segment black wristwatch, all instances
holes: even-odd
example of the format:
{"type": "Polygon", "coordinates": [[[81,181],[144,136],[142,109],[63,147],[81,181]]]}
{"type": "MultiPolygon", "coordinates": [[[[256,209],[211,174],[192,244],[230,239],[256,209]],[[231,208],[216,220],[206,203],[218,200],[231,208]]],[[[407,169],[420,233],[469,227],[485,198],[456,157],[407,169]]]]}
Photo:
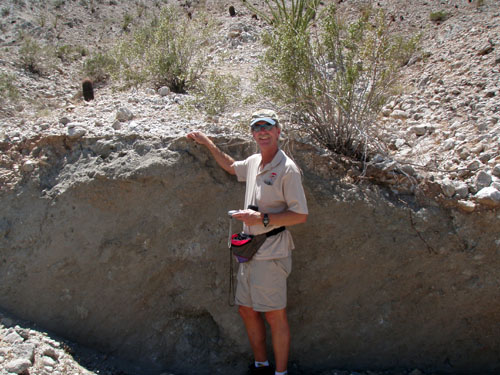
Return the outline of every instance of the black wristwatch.
{"type": "Polygon", "coordinates": [[[267,213],[266,212],[263,216],[263,224],[266,228],[268,226],[269,222],[269,217],[267,213]]]}

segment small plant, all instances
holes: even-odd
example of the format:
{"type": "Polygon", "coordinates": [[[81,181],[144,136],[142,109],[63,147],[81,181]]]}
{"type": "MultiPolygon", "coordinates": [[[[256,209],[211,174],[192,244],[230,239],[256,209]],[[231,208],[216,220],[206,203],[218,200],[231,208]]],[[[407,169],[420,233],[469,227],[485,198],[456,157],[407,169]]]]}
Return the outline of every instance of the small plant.
{"type": "Polygon", "coordinates": [[[436,12],[431,12],[429,18],[432,22],[443,22],[449,18],[449,14],[447,12],[443,11],[438,11],[436,12]]]}
{"type": "Polygon", "coordinates": [[[241,95],[240,92],[240,80],[230,75],[225,75],[219,74],[215,71],[211,71],[210,74],[199,82],[194,90],[195,97],[191,104],[200,109],[204,110],[205,113],[212,116],[219,115],[225,112],[231,103],[237,101],[241,95]]]}
{"type": "Polygon", "coordinates": [[[138,84],[148,81],[159,87],[166,84],[173,92],[184,93],[190,87],[194,87],[196,82],[202,75],[206,68],[207,52],[213,31],[213,24],[207,19],[201,17],[190,20],[177,8],[169,6],[162,10],[159,16],[154,18],[150,25],[137,30],[132,37],[122,42],[114,52],[118,66],[117,74],[128,84],[138,84]]]}
{"type": "Polygon", "coordinates": [[[70,62],[75,61],[82,57],[87,55],[88,53],[84,47],[76,45],[75,46],[71,45],[63,45],[55,47],[55,53],[56,57],[60,59],[63,62],[70,62]]]}
{"type": "Polygon", "coordinates": [[[2,17],[6,17],[10,15],[10,9],[6,7],[4,8],[2,8],[1,13],[2,17]]]}
{"type": "Polygon", "coordinates": [[[14,83],[15,81],[15,76],[4,73],[0,73],[0,100],[1,102],[2,98],[6,98],[11,100],[15,100],[19,98],[19,92],[17,88],[14,83]]]}
{"type": "Polygon", "coordinates": [[[133,16],[128,13],[125,13],[123,17],[122,28],[122,30],[127,31],[129,27],[133,20],[133,16]]]}
{"type": "Polygon", "coordinates": [[[89,77],[93,82],[103,82],[107,80],[116,69],[116,62],[114,58],[108,54],[98,53],[97,54],[88,59],[84,62],[83,71],[85,76],[89,77]]]}
{"type": "Polygon", "coordinates": [[[22,67],[28,71],[33,73],[40,74],[42,73],[42,61],[43,49],[38,43],[38,42],[30,37],[25,37],[19,50],[19,53],[22,67]]]}
{"type": "Polygon", "coordinates": [[[281,24],[288,24],[297,32],[305,31],[316,17],[318,7],[322,1],[320,0],[291,0],[288,6],[283,0],[265,0],[270,15],[245,0],[241,0],[246,7],[258,15],[267,22],[278,28],[281,24]]]}

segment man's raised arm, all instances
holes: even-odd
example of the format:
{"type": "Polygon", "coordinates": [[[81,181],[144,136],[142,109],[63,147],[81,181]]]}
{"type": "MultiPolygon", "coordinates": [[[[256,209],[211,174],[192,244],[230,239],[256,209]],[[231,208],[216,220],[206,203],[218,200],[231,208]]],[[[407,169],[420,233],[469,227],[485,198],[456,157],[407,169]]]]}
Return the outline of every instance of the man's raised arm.
{"type": "Polygon", "coordinates": [[[235,162],[233,158],[228,155],[220,150],[205,134],[201,132],[195,131],[187,134],[187,138],[193,140],[199,144],[203,145],[208,148],[208,149],[216,161],[218,165],[230,174],[235,176],[235,171],[233,166],[234,162],[235,162]]]}

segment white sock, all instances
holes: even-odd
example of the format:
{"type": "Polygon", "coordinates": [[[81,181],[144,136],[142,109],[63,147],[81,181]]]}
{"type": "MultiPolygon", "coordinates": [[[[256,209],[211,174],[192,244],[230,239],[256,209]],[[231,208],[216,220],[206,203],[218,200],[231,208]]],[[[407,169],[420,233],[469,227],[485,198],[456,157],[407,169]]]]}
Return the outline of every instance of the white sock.
{"type": "Polygon", "coordinates": [[[269,366],[269,363],[267,359],[265,362],[263,362],[255,361],[255,366],[256,368],[261,367],[269,366]]]}
{"type": "Polygon", "coordinates": [[[287,375],[288,373],[286,369],[284,372],[281,372],[275,371],[275,375],[287,375]]]}

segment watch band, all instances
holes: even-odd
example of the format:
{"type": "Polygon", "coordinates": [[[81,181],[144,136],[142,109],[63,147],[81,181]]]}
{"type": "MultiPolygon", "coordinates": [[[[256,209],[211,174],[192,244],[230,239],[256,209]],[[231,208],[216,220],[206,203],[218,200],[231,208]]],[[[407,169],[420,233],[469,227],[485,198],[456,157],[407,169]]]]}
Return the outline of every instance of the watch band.
{"type": "Polygon", "coordinates": [[[266,212],[263,216],[263,223],[264,227],[267,227],[269,223],[269,217],[267,213],[266,212]]]}

